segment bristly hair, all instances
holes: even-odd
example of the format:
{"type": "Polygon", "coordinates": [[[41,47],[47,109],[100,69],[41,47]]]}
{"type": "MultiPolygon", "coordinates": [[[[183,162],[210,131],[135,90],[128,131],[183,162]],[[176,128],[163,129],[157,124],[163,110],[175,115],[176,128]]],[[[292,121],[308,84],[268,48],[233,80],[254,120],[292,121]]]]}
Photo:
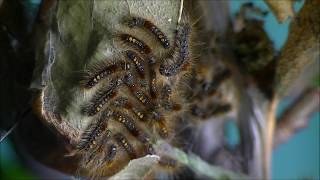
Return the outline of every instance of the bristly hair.
{"type": "Polygon", "coordinates": [[[82,113],[83,113],[89,116],[92,116],[96,114],[102,110],[105,104],[107,104],[110,100],[111,99],[116,96],[117,92],[117,88],[122,84],[122,80],[119,78],[115,78],[113,79],[112,79],[108,86],[100,89],[98,91],[93,97],[88,104],[85,105],[82,109],[82,113]]]}
{"type": "Polygon", "coordinates": [[[93,146],[98,142],[96,142],[98,137],[100,137],[106,130],[108,124],[108,120],[111,116],[112,115],[112,111],[109,109],[105,109],[103,113],[99,116],[98,120],[90,125],[88,129],[84,132],[81,138],[80,142],[77,146],[77,148],[79,151],[83,150],[87,150],[94,147],[93,146]]]}
{"type": "Polygon", "coordinates": [[[114,59],[115,60],[107,60],[101,61],[93,65],[91,65],[85,73],[81,82],[82,87],[89,88],[91,88],[98,84],[101,81],[110,75],[114,74],[118,72],[130,70],[130,63],[122,60],[118,60],[114,59]]]}
{"type": "Polygon", "coordinates": [[[166,35],[153,23],[149,20],[145,19],[141,17],[128,17],[130,18],[126,18],[125,23],[131,28],[137,27],[142,28],[144,28],[150,32],[155,36],[162,46],[162,47],[166,49],[170,48],[170,43],[166,35]]]}
{"type": "Polygon", "coordinates": [[[178,26],[176,30],[176,34],[174,44],[172,51],[169,56],[161,64],[159,70],[160,74],[164,75],[165,76],[173,76],[177,74],[185,63],[189,60],[190,56],[190,50],[189,46],[190,42],[190,38],[191,26],[187,23],[181,23],[183,24],[178,24],[178,26]]]}

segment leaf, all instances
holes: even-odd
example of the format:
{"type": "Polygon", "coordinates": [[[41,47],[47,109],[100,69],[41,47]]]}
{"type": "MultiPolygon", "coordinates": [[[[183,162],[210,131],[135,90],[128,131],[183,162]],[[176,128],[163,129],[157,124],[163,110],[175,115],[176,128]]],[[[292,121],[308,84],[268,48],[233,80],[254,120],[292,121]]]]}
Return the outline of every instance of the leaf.
{"type": "Polygon", "coordinates": [[[294,0],[265,0],[265,1],[275,15],[277,19],[280,23],[284,22],[287,18],[291,16],[292,17],[294,16],[294,12],[293,8],[294,0]]]}
{"type": "Polygon", "coordinates": [[[141,0],[143,1],[120,1],[116,0],[96,1],[91,0],[89,1],[57,1],[43,17],[47,17],[47,28],[37,40],[36,61],[36,65],[32,87],[42,90],[43,94],[41,101],[42,105],[46,104],[44,111],[46,115],[46,123],[58,130],[58,132],[74,143],[78,137],[80,132],[86,128],[90,121],[87,117],[79,117],[80,108],[79,104],[85,100],[83,97],[83,91],[79,86],[79,80],[81,73],[90,65],[106,59],[110,60],[114,52],[120,51],[114,44],[114,35],[118,32],[127,32],[132,31],[122,24],[123,18],[130,14],[143,17],[151,20],[156,24],[158,24],[160,29],[167,34],[169,38],[173,38],[174,32],[178,17],[180,5],[180,1],[171,0],[159,1],[141,0]]]}
{"type": "Polygon", "coordinates": [[[147,156],[130,161],[128,165],[122,170],[118,173],[110,178],[110,180],[114,180],[131,179],[143,179],[152,169],[158,162],[159,158],[159,156],[153,155],[147,155],[147,156]]]}
{"type": "Polygon", "coordinates": [[[234,172],[217,166],[213,166],[209,164],[198,156],[190,152],[186,153],[183,151],[177,148],[172,147],[168,144],[162,141],[158,141],[156,146],[158,151],[164,153],[169,156],[176,160],[183,165],[187,166],[189,168],[195,173],[201,177],[206,177],[212,179],[250,179],[247,175],[239,173],[234,172]]]}
{"type": "Polygon", "coordinates": [[[296,18],[295,18],[290,26],[290,29],[288,39],[284,47],[281,52],[276,71],[276,93],[279,95],[283,95],[291,85],[295,79],[297,79],[306,66],[319,59],[319,45],[320,23],[319,18],[320,20],[320,1],[308,0],[310,1],[306,1],[304,6],[296,18]]]}

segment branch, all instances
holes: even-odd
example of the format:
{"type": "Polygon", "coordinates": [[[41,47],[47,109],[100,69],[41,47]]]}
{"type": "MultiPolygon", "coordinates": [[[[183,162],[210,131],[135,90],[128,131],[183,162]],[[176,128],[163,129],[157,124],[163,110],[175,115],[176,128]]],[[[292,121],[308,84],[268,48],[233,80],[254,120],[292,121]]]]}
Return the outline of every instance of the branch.
{"type": "Polygon", "coordinates": [[[183,151],[177,148],[172,147],[168,144],[164,142],[160,141],[158,141],[156,145],[157,149],[157,151],[163,153],[168,156],[176,160],[183,165],[187,166],[189,168],[200,177],[205,177],[208,179],[238,179],[236,180],[243,179],[249,179],[249,176],[245,174],[240,173],[225,169],[221,167],[216,166],[209,164],[196,155],[190,152],[186,153],[183,151]]]}
{"type": "Polygon", "coordinates": [[[320,89],[318,88],[311,88],[313,89],[308,89],[303,92],[297,99],[293,104],[293,105],[286,110],[281,116],[278,121],[278,122],[274,138],[274,147],[286,141],[298,131],[306,127],[310,118],[310,117],[314,112],[319,110],[320,104],[319,100],[320,96],[320,89]]]}

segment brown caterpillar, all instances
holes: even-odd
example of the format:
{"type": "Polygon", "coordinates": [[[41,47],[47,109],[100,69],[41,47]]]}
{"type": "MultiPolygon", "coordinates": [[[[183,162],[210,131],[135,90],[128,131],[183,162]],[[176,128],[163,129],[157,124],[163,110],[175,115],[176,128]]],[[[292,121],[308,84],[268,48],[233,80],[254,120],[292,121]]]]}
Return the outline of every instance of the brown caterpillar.
{"type": "Polygon", "coordinates": [[[133,147],[128,141],[124,135],[120,133],[118,133],[114,135],[114,137],[118,143],[120,145],[124,148],[129,155],[131,159],[133,159],[137,157],[136,153],[133,147]]]}
{"type": "Polygon", "coordinates": [[[150,47],[141,40],[129,34],[120,34],[118,35],[121,41],[126,43],[128,44],[137,50],[142,54],[149,54],[151,51],[150,47]]]}
{"type": "Polygon", "coordinates": [[[144,145],[146,149],[145,153],[148,154],[155,154],[154,148],[153,147],[151,143],[151,141],[149,135],[145,134],[147,133],[141,132],[138,137],[138,138],[144,145]]]}
{"type": "Polygon", "coordinates": [[[181,24],[177,26],[175,41],[175,48],[174,46],[173,51],[170,55],[160,66],[159,70],[160,74],[161,74],[168,77],[176,75],[180,70],[183,65],[188,61],[189,57],[189,40],[190,32],[191,30],[189,25],[187,24],[181,24]]]}
{"type": "Polygon", "coordinates": [[[144,67],[143,60],[138,54],[133,51],[129,50],[128,51],[127,49],[126,54],[129,60],[131,60],[135,65],[137,71],[139,75],[143,78],[144,78],[145,74],[145,69],[144,67]]]}
{"type": "Polygon", "coordinates": [[[87,76],[86,74],[85,80],[82,81],[83,86],[86,88],[91,88],[95,86],[97,84],[103,79],[110,75],[119,71],[129,70],[130,68],[130,64],[124,61],[117,61],[119,62],[114,62],[110,64],[106,64],[105,62],[99,63],[95,65],[93,65],[87,72],[87,76]]]}
{"type": "Polygon", "coordinates": [[[150,95],[154,100],[157,96],[157,92],[156,77],[156,72],[152,69],[150,67],[149,77],[150,75],[149,80],[149,87],[150,95]]]}
{"type": "Polygon", "coordinates": [[[140,17],[131,17],[133,18],[129,18],[128,22],[127,20],[127,25],[131,28],[135,27],[139,27],[141,28],[143,27],[149,31],[158,39],[162,46],[166,49],[170,48],[170,44],[168,39],[166,35],[155,25],[150,21],[140,17]]]}
{"type": "Polygon", "coordinates": [[[144,121],[145,114],[142,110],[137,107],[133,107],[133,106],[129,101],[127,98],[121,97],[117,99],[116,99],[113,104],[116,107],[121,107],[126,109],[130,111],[138,117],[140,121],[141,120],[144,121]]]}
{"type": "Polygon", "coordinates": [[[110,83],[108,87],[105,89],[101,90],[97,93],[94,96],[90,102],[89,105],[85,106],[82,110],[83,113],[89,116],[92,116],[101,111],[101,110],[106,103],[112,98],[116,96],[116,88],[122,83],[121,80],[117,79],[113,79],[110,83]]]}
{"type": "Polygon", "coordinates": [[[143,91],[139,90],[137,89],[139,89],[135,83],[134,82],[133,77],[131,73],[127,73],[124,78],[124,82],[129,88],[131,92],[144,106],[149,108],[154,106],[151,101],[150,99],[143,91]]]}
{"type": "Polygon", "coordinates": [[[80,150],[87,150],[93,148],[94,145],[96,145],[96,140],[106,129],[105,137],[109,137],[111,133],[111,131],[109,130],[107,130],[106,131],[108,118],[110,117],[111,113],[111,112],[108,108],[99,118],[97,122],[89,127],[87,131],[82,136],[80,143],[77,145],[77,149],[80,150]]]}
{"type": "Polygon", "coordinates": [[[133,136],[138,136],[140,132],[137,127],[133,120],[134,119],[132,119],[128,116],[117,111],[115,112],[114,113],[114,117],[118,122],[122,123],[133,136]]]}

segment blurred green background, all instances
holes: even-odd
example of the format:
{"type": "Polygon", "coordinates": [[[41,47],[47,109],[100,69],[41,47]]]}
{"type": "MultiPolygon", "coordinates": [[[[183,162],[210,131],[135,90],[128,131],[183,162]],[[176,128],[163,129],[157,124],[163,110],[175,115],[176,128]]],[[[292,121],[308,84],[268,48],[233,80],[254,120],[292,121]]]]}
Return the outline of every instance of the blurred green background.
{"type": "MultiPolygon", "coordinates": [[[[316,112],[312,117],[308,125],[308,127],[297,133],[287,142],[277,147],[274,151],[272,162],[272,179],[320,179],[319,169],[320,159],[319,155],[320,153],[320,113],[316,112]]],[[[29,172],[27,168],[23,166],[17,157],[11,143],[9,137],[5,141],[0,144],[0,179],[36,179],[36,176],[29,172]]],[[[287,38],[288,34],[288,27],[290,20],[287,20],[284,24],[279,24],[270,12],[265,18],[265,28],[273,42],[277,50],[280,50],[287,38]]],[[[257,6],[265,10],[269,9],[262,0],[233,0],[229,7],[233,16],[239,10],[241,5],[246,2],[252,2],[257,6]]],[[[29,19],[34,19],[40,0],[24,0],[24,6],[30,10],[27,15],[29,19]]],[[[283,100],[280,105],[279,112],[283,111],[290,103],[293,100],[289,97],[283,100]]],[[[299,10],[303,6],[303,1],[300,1],[295,4],[295,11],[299,10]]],[[[315,82],[319,85],[319,78],[315,82]]]]}

